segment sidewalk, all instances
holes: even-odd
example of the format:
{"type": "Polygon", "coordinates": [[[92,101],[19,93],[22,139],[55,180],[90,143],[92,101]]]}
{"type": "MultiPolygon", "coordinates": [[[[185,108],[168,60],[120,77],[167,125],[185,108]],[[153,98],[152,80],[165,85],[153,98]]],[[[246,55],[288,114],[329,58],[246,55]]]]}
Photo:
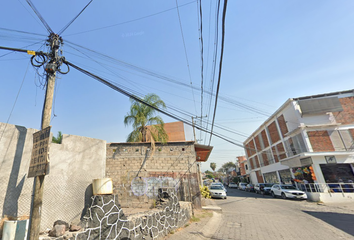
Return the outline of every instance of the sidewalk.
{"type": "Polygon", "coordinates": [[[210,239],[218,228],[218,227],[221,222],[221,208],[217,206],[214,200],[210,199],[205,199],[205,203],[201,210],[195,210],[195,217],[201,219],[198,221],[192,222],[187,226],[183,228],[177,230],[172,234],[170,234],[163,239],[172,240],[187,240],[185,239],[201,240],[210,239]],[[213,213],[211,215],[207,213],[213,213]]]}

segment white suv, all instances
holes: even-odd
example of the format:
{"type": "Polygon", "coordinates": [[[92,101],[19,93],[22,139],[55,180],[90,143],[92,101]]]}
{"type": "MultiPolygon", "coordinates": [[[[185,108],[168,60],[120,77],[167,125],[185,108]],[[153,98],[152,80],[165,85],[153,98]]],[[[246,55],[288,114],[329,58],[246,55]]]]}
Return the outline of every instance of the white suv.
{"type": "Polygon", "coordinates": [[[306,193],[298,189],[292,185],[274,184],[271,189],[271,194],[274,198],[278,196],[282,197],[284,199],[288,198],[297,199],[307,199],[307,197],[306,193]]]}

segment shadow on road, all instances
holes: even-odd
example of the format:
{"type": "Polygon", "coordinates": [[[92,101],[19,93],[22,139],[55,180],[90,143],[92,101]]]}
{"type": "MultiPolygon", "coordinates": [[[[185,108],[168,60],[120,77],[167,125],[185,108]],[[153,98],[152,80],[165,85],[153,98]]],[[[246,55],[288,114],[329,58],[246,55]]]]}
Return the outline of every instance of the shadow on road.
{"type": "Polygon", "coordinates": [[[322,212],[302,211],[325,222],[349,234],[353,236],[354,236],[354,227],[353,229],[354,223],[354,215],[352,214],[339,213],[329,212],[322,212]]]}

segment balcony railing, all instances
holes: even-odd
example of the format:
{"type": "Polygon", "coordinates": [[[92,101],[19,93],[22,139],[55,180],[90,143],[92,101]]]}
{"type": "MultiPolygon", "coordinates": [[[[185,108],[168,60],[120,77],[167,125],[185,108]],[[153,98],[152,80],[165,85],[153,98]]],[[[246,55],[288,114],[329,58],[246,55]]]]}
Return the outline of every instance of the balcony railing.
{"type": "Polygon", "coordinates": [[[352,183],[310,183],[306,184],[298,183],[294,183],[296,184],[298,189],[306,192],[317,193],[315,192],[324,193],[354,193],[354,184],[352,183]]]}

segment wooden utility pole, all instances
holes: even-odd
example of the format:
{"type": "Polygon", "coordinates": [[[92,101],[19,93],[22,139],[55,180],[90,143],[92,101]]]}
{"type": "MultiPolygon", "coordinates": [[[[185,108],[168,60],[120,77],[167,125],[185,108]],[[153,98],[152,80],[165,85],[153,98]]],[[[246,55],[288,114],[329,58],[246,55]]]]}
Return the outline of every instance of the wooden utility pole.
{"type": "MultiPolygon", "coordinates": [[[[41,175],[43,176],[38,176],[34,177],[34,193],[32,211],[31,215],[30,234],[30,240],[39,240],[40,225],[41,221],[42,205],[43,199],[44,181],[45,175],[41,175]]],[[[48,73],[47,78],[46,85],[47,83],[45,99],[43,109],[42,116],[41,131],[50,125],[53,97],[54,93],[55,79],[56,73],[48,73]]]]}

